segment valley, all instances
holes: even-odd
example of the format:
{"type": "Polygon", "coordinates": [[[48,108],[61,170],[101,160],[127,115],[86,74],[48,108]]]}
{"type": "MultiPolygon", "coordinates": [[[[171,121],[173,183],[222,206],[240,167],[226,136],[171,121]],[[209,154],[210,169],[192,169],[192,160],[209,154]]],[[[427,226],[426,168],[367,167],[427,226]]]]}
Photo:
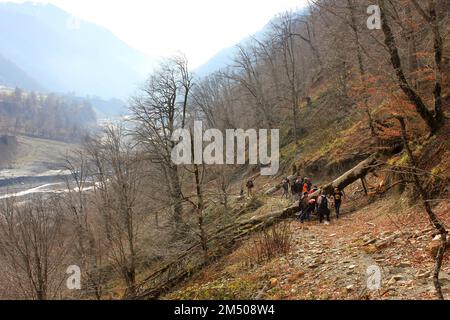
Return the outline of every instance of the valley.
{"type": "MultiPolygon", "coordinates": [[[[318,0],[236,1],[168,1],[102,2],[46,1],[9,3],[0,0],[0,275],[0,300],[445,300],[450,298],[450,263],[448,232],[450,225],[450,85],[449,8],[445,0],[376,0],[318,0]]],[[[180,303],[174,314],[208,318],[212,309],[180,303]]],[[[252,311],[245,303],[226,312],[252,311]]]]}
{"type": "Polygon", "coordinates": [[[61,182],[63,176],[70,174],[64,168],[64,162],[65,156],[79,147],[78,145],[74,144],[25,136],[17,136],[18,147],[12,159],[6,164],[0,167],[0,195],[8,193],[14,193],[21,192],[42,186],[40,191],[53,190],[52,186],[47,184],[61,182]]]}

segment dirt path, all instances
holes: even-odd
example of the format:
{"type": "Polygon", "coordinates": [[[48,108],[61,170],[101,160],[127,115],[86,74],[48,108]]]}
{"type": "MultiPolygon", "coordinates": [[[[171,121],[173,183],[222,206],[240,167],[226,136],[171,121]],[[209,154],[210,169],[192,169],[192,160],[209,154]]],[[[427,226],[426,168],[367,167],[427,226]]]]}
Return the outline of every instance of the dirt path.
{"type": "MultiPolygon", "coordinates": [[[[433,234],[425,214],[417,207],[391,199],[381,199],[371,204],[353,203],[344,205],[340,221],[333,219],[330,225],[321,224],[316,220],[302,224],[296,220],[288,222],[292,235],[292,246],[288,255],[279,257],[267,262],[257,263],[254,258],[255,242],[251,239],[245,240],[233,253],[205,269],[199,274],[168,296],[168,298],[209,299],[357,299],[435,299],[435,293],[430,271],[434,269],[434,262],[429,249],[433,234]],[[380,272],[380,281],[367,273],[369,267],[380,272]]],[[[449,256],[447,253],[441,273],[441,281],[446,297],[450,298],[450,276],[449,256]]],[[[435,209],[449,224],[446,204],[435,209]]]]}
{"type": "MultiPolygon", "coordinates": [[[[406,220],[397,222],[402,225],[401,230],[396,230],[396,226],[392,227],[391,218],[382,213],[392,208],[392,202],[382,201],[350,214],[346,214],[338,221],[334,220],[330,225],[320,225],[315,221],[302,225],[296,221],[291,224],[294,244],[291,253],[284,260],[286,269],[277,281],[278,285],[273,288],[273,293],[269,290],[266,298],[274,298],[307,299],[414,299],[434,298],[434,289],[430,272],[433,268],[434,262],[428,249],[433,234],[425,219],[418,219],[419,211],[416,216],[397,214],[406,220]],[[380,270],[380,282],[373,273],[373,270],[380,270]]],[[[440,278],[447,298],[450,296],[449,257],[447,255],[440,278]]]]}

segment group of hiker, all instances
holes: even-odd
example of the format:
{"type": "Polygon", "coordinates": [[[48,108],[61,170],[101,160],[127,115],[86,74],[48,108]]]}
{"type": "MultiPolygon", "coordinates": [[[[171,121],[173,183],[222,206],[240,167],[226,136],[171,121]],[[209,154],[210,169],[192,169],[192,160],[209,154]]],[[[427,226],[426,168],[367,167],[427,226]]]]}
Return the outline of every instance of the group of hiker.
{"type": "MultiPolygon", "coordinates": [[[[297,177],[291,180],[288,178],[283,179],[282,184],[283,193],[281,197],[286,198],[292,197],[295,201],[299,201],[300,216],[299,217],[302,224],[305,220],[311,221],[311,216],[315,211],[318,215],[321,224],[325,219],[327,223],[329,223],[331,213],[329,207],[329,199],[326,193],[322,190],[319,190],[318,186],[313,186],[311,179],[307,177],[297,177]],[[291,195],[289,192],[290,189],[291,195]]],[[[340,216],[340,208],[342,203],[343,193],[339,188],[335,188],[333,193],[330,198],[333,201],[337,220],[340,216]]]]}
{"type": "MultiPolygon", "coordinates": [[[[344,195],[344,194],[339,188],[335,188],[332,195],[328,195],[321,189],[317,185],[313,185],[311,178],[298,176],[294,178],[284,178],[282,182],[282,198],[292,198],[296,203],[298,200],[300,212],[299,218],[301,223],[311,220],[311,216],[313,213],[317,213],[321,224],[325,219],[327,224],[329,223],[331,214],[329,207],[330,199],[333,203],[337,220],[340,216],[340,209],[344,195]]],[[[253,190],[255,186],[253,179],[249,179],[246,184],[247,194],[251,198],[253,195],[253,190]]],[[[240,196],[244,196],[244,191],[242,187],[240,196]]]]}

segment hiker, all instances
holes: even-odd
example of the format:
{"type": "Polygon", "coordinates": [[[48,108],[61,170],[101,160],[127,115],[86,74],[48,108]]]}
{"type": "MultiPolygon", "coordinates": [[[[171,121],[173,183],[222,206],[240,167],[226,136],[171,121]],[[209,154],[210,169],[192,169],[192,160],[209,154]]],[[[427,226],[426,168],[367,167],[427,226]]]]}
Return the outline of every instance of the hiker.
{"type": "Polygon", "coordinates": [[[291,189],[294,200],[295,201],[299,200],[300,196],[301,189],[300,180],[298,177],[294,182],[292,187],[291,189]]]}
{"type": "Polygon", "coordinates": [[[296,189],[296,183],[295,185],[296,179],[295,177],[292,177],[290,181],[291,193],[293,197],[294,197],[294,196],[296,192],[295,187],[296,189]]]}
{"type": "Polygon", "coordinates": [[[340,209],[342,202],[342,198],[344,195],[337,186],[334,190],[333,196],[335,209],[336,214],[336,218],[339,219],[340,215],[340,209]]]}
{"type": "Polygon", "coordinates": [[[307,177],[306,179],[305,177],[302,189],[302,193],[308,193],[309,189],[308,191],[307,177]]]}
{"type": "Polygon", "coordinates": [[[311,195],[318,191],[318,187],[316,186],[314,186],[313,189],[310,190],[308,194],[311,195]]]}
{"type": "Polygon", "coordinates": [[[310,200],[308,194],[307,194],[304,196],[307,201],[307,204],[302,215],[301,216],[301,223],[303,223],[305,219],[306,220],[310,221],[311,217],[310,219],[311,213],[315,212],[314,211],[316,206],[316,198],[311,198],[310,200]]]}
{"type": "Polygon", "coordinates": [[[312,186],[312,182],[310,178],[307,178],[307,182],[306,180],[307,186],[307,191],[309,192],[311,190],[312,186]]]}
{"type": "Polygon", "coordinates": [[[299,210],[300,214],[299,217],[302,223],[303,223],[303,216],[305,213],[306,208],[307,210],[308,202],[308,193],[304,192],[306,193],[303,193],[301,198],[299,201],[299,210]]]}
{"type": "Polygon", "coordinates": [[[289,185],[290,187],[289,179],[287,178],[285,178],[282,183],[283,192],[282,197],[283,198],[285,197],[287,200],[289,197],[289,185]]]}
{"type": "Polygon", "coordinates": [[[248,195],[250,198],[253,194],[254,183],[252,179],[251,179],[249,180],[248,180],[246,185],[248,193],[248,195]]]}
{"type": "Polygon", "coordinates": [[[328,223],[329,221],[330,223],[330,211],[328,207],[328,201],[327,196],[323,193],[325,192],[321,191],[319,196],[317,200],[317,211],[319,216],[319,220],[320,224],[321,224],[324,218],[325,216],[328,223]]]}

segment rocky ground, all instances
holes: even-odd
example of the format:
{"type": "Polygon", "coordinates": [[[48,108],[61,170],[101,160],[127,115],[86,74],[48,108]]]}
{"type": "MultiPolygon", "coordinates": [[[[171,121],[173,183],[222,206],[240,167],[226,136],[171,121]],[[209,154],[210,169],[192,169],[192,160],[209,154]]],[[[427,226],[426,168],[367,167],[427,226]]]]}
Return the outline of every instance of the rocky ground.
{"type": "MultiPolygon", "coordinates": [[[[288,254],[280,256],[268,262],[255,262],[252,253],[255,243],[250,239],[243,241],[242,245],[231,254],[206,269],[166,298],[217,299],[418,299],[434,299],[435,295],[431,272],[435,266],[432,254],[439,242],[432,240],[435,236],[426,217],[425,213],[420,206],[412,206],[405,200],[379,199],[375,201],[365,198],[351,202],[344,206],[344,216],[338,221],[334,220],[328,225],[319,225],[318,221],[311,221],[303,225],[296,221],[288,222],[291,233],[291,247],[288,254]],[[378,290],[375,275],[371,274],[371,270],[381,270],[378,290]]],[[[449,256],[447,252],[440,278],[446,298],[450,297],[450,275],[449,256]]],[[[443,204],[434,209],[448,225],[448,204],[443,204]]]]}

